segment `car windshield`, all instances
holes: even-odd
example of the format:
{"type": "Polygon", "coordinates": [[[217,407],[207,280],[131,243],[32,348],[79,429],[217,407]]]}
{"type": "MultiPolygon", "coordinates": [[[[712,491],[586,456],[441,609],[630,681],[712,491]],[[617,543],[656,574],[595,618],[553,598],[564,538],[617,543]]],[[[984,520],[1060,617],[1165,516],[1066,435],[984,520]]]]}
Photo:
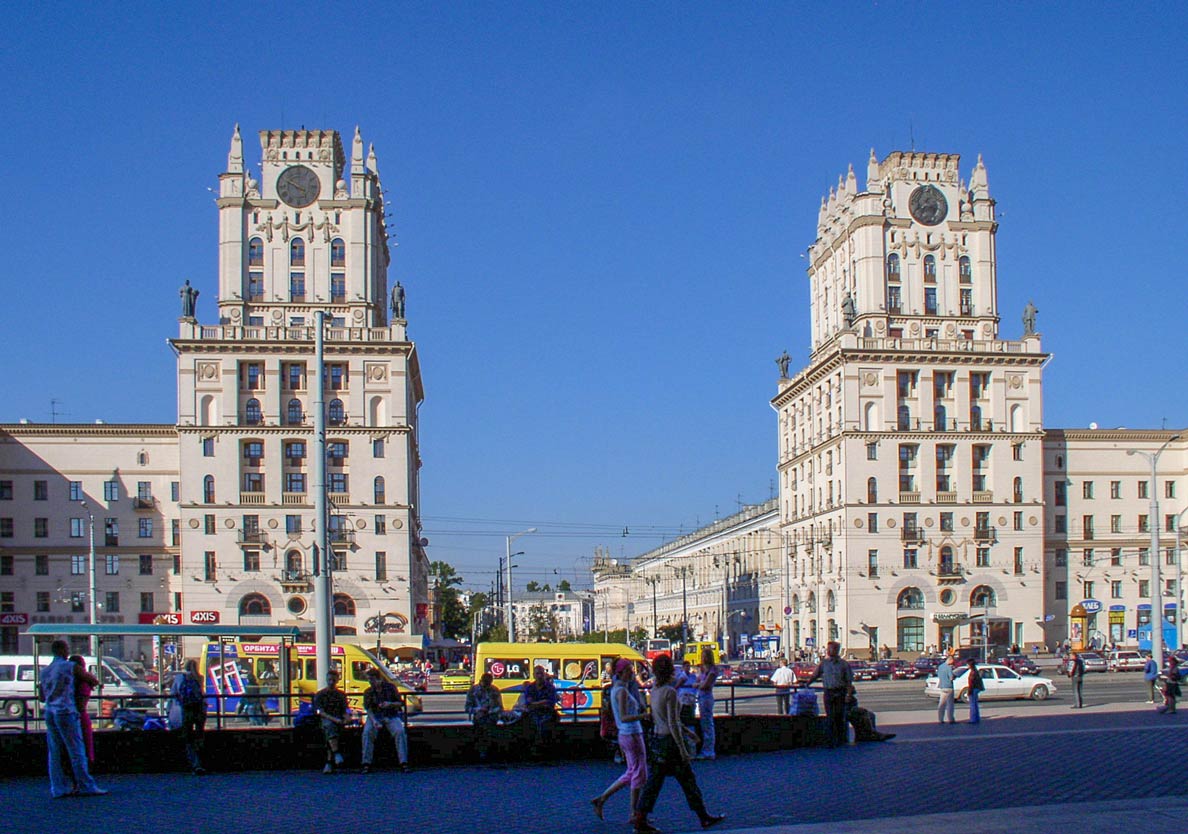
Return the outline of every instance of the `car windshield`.
{"type": "Polygon", "coordinates": [[[136,682],[140,679],[131,668],[119,661],[113,658],[104,658],[104,662],[108,668],[121,682],[128,683],[136,682]]]}

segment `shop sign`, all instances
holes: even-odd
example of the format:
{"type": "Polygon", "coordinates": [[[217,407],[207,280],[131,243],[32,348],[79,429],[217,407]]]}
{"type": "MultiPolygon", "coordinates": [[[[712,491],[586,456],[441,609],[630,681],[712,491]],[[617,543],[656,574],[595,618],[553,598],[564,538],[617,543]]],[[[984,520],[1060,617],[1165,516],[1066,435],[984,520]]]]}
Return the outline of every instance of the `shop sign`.
{"type": "Polygon", "coordinates": [[[196,610],[190,612],[190,623],[198,625],[203,625],[218,624],[220,620],[220,614],[218,611],[204,610],[196,610]]]}
{"type": "Polygon", "coordinates": [[[26,613],[5,612],[7,613],[0,613],[0,626],[21,626],[29,624],[29,615],[26,613]]]}
{"type": "Polygon", "coordinates": [[[1093,599],[1088,599],[1081,602],[1080,604],[1086,614],[1094,614],[1100,612],[1103,607],[1100,601],[1093,599]]]}

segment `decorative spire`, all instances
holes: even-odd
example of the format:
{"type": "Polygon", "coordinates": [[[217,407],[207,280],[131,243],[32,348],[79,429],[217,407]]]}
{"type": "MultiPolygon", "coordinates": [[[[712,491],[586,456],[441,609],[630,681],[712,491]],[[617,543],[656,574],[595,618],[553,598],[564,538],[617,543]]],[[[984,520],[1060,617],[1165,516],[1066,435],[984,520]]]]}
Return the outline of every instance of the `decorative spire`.
{"type": "Polygon", "coordinates": [[[837,192],[840,200],[841,195],[846,192],[846,187],[844,179],[842,175],[839,175],[837,188],[837,192]]]}
{"type": "Polygon", "coordinates": [[[979,154],[977,163],[971,176],[970,188],[976,198],[988,198],[988,185],[987,172],[983,162],[982,154],[979,154]]]}
{"type": "Polygon", "coordinates": [[[857,188],[856,177],[852,163],[848,167],[848,171],[846,177],[846,191],[851,194],[856,194],[858,189],[857,188]]]}
{"type": "Polygon", "coordinates": [[[830,210],[836,205],[836,194],[834,188],[831,186],[829,191],[828,202],[827,204],[830,210]]]}
{"type": "Polygon", "coordinates": [[[367,160],[367,169],[378,176],[378,166],[373,144],[369,144],[367,160]]]}
{"type": "Polygon", "coordinates": [[[230,150],[228,156],[227,173],[243,173],[243,153],[242,142],[239,125],[240,124],[236,123],[230,145],[230,150]]]}
{"type": "Polygon", "coordinates": [[[878,193],[882,191],[882,183],[880,177],[877,159],[874,148],[872,147],[869,155],[867,174],[866,191],[873,193],[878,193]]]}
{"type": "Polygon", "coordinates": [[[352,144],[351,161],[351,174],[363,174],[363,142],[358,124],[356,127],[352,144]]]}
{"type": "Polygon", "coordinates": [[[822,196],[819,210],[818,221],[818,226],[822,227],[824,226],[827,214],[827,209],[826,198],[822,196]]]}

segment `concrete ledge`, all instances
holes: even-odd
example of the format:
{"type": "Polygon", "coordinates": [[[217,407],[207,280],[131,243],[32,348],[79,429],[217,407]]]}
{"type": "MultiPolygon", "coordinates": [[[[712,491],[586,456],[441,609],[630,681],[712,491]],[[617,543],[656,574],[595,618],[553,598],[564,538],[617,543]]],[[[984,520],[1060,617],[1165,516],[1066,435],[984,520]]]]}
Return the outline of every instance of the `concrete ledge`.
{"type": "MultiPolygon", "coordinates": [[[[253,728],[210,730],[205,734],[204,764],[209,771],[317,769],[324,765],[325,751],[319,727],[253,728]]],[[[722,755],[762,752],[824,745],[828,739],[823,717],[769,716],[718,716],[715,721],[717,754],[722,755]]],[[[164,731],[112,731],[95,732],[96,761],[94,773],[151,773],[187,770],[182,742],[176,733],[164,731]]],[[[471,725],[418,725],[414,722],[408,731],[410,759],[412,766],[444,766],[475,763],[474,736],[471,725]]],[[[556,760],[604,759],[608,756],[610,745],[599,736],[597,722],[560,723],[556,727],[553,747],[541,757],[556,760]]],[[[47,757],[44,733],[0,735],[0,776],[17,776],[43,774],[47,757]]],[[[526,720],[495,729],[490,755],[493,761],[523,761],[532,757],[531,724],[526,720]]],[[[341,736],[340,749],[349,767],[359,766],[361,750],[361,729],[349,727],[341,736]]],[[[396,764],[394,742],[383,732],[376,746],[375,765],[382,768],[396,764]]]]}

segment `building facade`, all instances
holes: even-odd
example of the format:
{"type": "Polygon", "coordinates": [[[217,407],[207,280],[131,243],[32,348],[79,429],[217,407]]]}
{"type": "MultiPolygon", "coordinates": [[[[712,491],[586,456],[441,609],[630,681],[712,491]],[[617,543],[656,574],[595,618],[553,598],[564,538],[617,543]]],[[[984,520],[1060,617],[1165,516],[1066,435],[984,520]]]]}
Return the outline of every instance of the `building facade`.
{"type": "MultiPolygon", "coordinates": [[[[388,287],[389,250],[384,201],[374,149],[367,152],[356,128],[348,159],[337,131],[261,131],[259,178],[245,166],[242,138],[236,126],[219,189],[218,289],[212,321],[200,322],[196,289],[184,285],[177,337],[169,340],[177,359],[177,426],[151,428],[169,448],[167,468],[152,485],[158,529],[178,567],[169,573],[168,594],[152,602],[158,613],[181,614],[183,623],[296,626],[313,634],[313,578],[319,523],[313,502],[318,489],[313,415],[320,406],[325,415],[327,526],[333,559],[335,633],[356,636],[374,630],[377,615],[385,615],[384,642],[416,644],[429,629],[428,564],[420,523],[417,412],[424,395],[415,347],[407,335],[403,287],[388,287]],[[325,314],[323,368],[314,363],[317,313],[325,314]]],[[[44,427],[6,428],[15,444],[0,462],[4,474],[20,459],[48,447],[55,432],[44,427]]],[[[108,451],[112,458],[132,457],[147,430],[116,426],[131,445],[108,451]]],[[[67,473],[88,465],[64,452],[50,462],[67,473]]],[[[120,496],[137,487],[123,476],[116,478],[120,496]]]]}

